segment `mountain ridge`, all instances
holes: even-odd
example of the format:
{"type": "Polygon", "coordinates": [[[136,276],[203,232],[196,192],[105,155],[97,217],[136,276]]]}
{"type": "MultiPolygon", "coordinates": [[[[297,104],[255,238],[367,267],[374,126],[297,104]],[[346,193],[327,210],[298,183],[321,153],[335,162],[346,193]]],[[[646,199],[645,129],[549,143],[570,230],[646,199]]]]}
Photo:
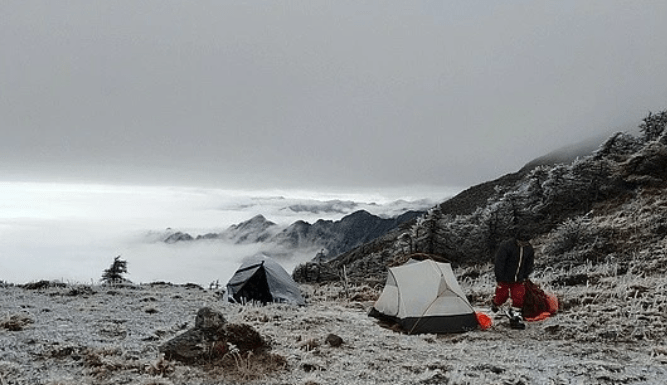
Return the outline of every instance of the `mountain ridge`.
{"type": "Polygon", "coordinates": [[[332,256],[338,255],[406,224],[425,213],[425,211],[410,210],[391,218],[383,218],[364,210],[358,210],[343,217],[339,220],[330,220],[320,219],[312,224],[302,220],[298,220],[284,228],[273,222],[268,220],[261,214],[255,216],[248,220],[232,225],[222,232],[214,233],[208,233],[194,236],[180,231],[173,232],[164,237],[163,241],[169,244],[207,240],[220,240],[240,244],[263,243],[270,253],[272,249],[277,255],[284,255],[296,250],[318,250],[317,255],[313,254],[318,260],[327,260],[332,256]]]}
{"type": "MultiPolygon", "coordinates": [[[[641,206],[642,202],[660,202],[667,199],[667,150],[667,112],[649,115],[638,127],[641,135],[637,137],[621,132],[612,135],[590,154],[584,154],[567,163],[560,163],[527,165],[518,171],[469,188],[431,209],[408,230],[391,232],[336,257],[327,263],[308,263],[297,266],[292,275],[299,282],[319,282],[338,279],[344,266],[349,279],[372,284],[383,283],[387,267],[403,260],[412,253],[431,255],[460,267],[490,264],[498,244],[521,228],[531,233],[535,247],[543,253],[540,263],[544,266],[556,266],[562,264],[600,263],[611,258],[624,264],[645,264],[651,262],[643,259],[637,261],[635,257],[655,244],[662,245],[667,226],[667,205],[657,205],[655,215],[641,206]],[[627,217],[637,217],[637,221],[646,221],[643,231],[636,234],[626,228],[616,228],[613,223],[623,223],[627,217]],[[633,240],[631,249],[626,240],[633,240]]],[[[667,270],[667,261],[657,269],[667,270]]]]}

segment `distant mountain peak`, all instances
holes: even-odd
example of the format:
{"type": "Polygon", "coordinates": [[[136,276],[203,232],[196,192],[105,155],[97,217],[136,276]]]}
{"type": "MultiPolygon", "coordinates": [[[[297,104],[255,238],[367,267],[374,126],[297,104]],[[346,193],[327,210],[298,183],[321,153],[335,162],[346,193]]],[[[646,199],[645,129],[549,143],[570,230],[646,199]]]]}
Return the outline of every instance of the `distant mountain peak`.
{"type": "Polygon", "coordinates": [[[313,225],[303,220],[298,220],[283,228],[259,214],[254,216],[250,219],[230,226],[224,231],[219,233],[210,233],[194,237],[187,233],[177,232],[170,235],[164,241],[168,243],[174,243],[184,241],[209,240],[217,239],[233,242],[237,244],[263,243],[269,249],[274,248],[282,254],[298,250],[320,250],[319,259],[331,258],[350,249],[382,235],[425,213],[421,211],[409,211],[393,218],[382,218],[364,210],[358,210],[336,221],[319,219],[313,225]]]}

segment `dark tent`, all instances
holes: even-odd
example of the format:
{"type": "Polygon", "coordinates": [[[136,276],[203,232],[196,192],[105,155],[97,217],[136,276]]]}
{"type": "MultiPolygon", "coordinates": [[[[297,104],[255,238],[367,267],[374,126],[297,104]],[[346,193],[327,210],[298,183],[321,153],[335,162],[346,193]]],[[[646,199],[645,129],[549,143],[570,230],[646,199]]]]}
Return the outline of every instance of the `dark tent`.
{"type": "Polygon", "coordinates": [[[255,301],[265,304],[273,302],[284,303],[291,303],[299,305],[305,305],[305,301],[301,294],[299,287],[287,272],[273,259],[261,253],[245,259],[241,266],[227,284],[227,293],[229,301],[233,302],[244,303],[255,301]]]}

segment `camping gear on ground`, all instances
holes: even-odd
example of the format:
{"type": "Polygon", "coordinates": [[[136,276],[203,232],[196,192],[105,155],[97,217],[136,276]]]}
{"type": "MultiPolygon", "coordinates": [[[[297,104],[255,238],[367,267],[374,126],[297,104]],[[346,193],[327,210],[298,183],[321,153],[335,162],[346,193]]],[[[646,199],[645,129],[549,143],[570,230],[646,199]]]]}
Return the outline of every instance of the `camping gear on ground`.
{"type": "Polygon", "coordinates": [[[504,315],[508,317],[510,321],[510,329],[524,330],[526,327],[525,323],[522,322],[523,319],[520,313],[516,311],[511,308],[504,310],[504,315]]]}
{"type": "Polygon", "coordinates": [[[305,305],[305,301],[301,294],[299,287],[289,274],[274,260],[263,253],[259,253],[251,257],[246,258],[240,267],[232,277],[227,285],[227,295],[230,302],[246,303],[251,302],[258,302],[265,304],[273,302],[286,303],[292,303],[298,305],[305,305]]]}
{"type": "Polygon", "coordinates": [[[492,318],[483,312],[477,311],[475,313],[480,329],[485,330],[490,329],[493,324],[492,318]]]}
{"type": "Polygon", "coordinates": [[[449,263],[442,263],[431,260],[424,260],[419,262],[410,261],[402,266],[389,268],[386,284],[383,291],[371,310],[369,316],[397,323],[402,329],[410,334],[423,333],[445,333],[471,331],[479,326],[476,314],[459,285],[453,273],[449,263]]]}
{"type": "Polygon", "coordinates": [[[523,316],[526,321],[537,321],[545,319],[557,312],[558,308],[558,301],[555,295],[545,292],[536,284],[529,280],[526,280],[525,285],[525,293],[522,311],[523,316]]]}

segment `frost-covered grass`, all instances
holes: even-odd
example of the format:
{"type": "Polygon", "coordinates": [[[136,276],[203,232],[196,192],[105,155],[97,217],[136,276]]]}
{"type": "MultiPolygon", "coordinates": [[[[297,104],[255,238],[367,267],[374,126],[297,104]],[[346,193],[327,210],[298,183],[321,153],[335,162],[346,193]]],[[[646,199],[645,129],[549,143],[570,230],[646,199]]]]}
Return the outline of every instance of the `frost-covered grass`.
{"type": "MultiPolygon", "coordinates": [[[[510,330],[505,319],[496,317],[491,330],[449,335],[407,335],[384,328],[365,314],[381,288],[364,286],[344,287],[340,285],[302,286],[310,305],[301,308],[278,304],[267,306],[240,306],[222,303],[216,293],[198,288],[164,284],[119,287],[85,286],[46,287],[35,291],[13,286],[0,288],[0,320],[30,320],[17,329],[0,327],[0,384],[218,384],[241,383],[272,384],[517,384],[620,383],[662,384],[667,376],[667,347],[665,343],[666,277],[644,276],[631,270],[619,274],[610,264],[566,269],[546,269],[535,277],[536,282],[557,294],[565,306],[559,314],[545,321],[532,323],[523,331],[510,330]],[[271,341],[272,353],[280,362],[259,362],[252,356],[231,356],[225,365],[193,366],[162,359],[157,347],[193,325],[196,311],[204,305],[222,311],[229,322],[249,324],[271,341]],[[585,274],[596,279],[571,285],[560,284],[559,278],[568,275],[585,274]],[[343,345],[335,347],[325,341],[330,334],[342,337],[343,345]]],[[[486,304],[494,286],[488,266],[480,266],[475,275],[472,268],[457,270],[463,288],[471,297],[476,308],[490,314],[486,304]]]]}
{"type": "MultiPolygon", "coordinates": [[[[585,342],[607,341],[612,342],[635,342],[644,340],[663,343],[667,334],[667,277],[660,275],[649,276],[637,268],[622,269],[615,263],[607,263],[596,265],[590,263],[569,268],[545,268],[535,274],[533,281],[537,283],[546,291],[557,294],[560,304],[560,313],[547,323],[557,322],[549,330],[549,339],[554,338],[585,342]]],[[[490,272],[474,280],[463,279],[461,284],[473,304],[480,307],[487,306],[495,285],[490,272]]]]}

